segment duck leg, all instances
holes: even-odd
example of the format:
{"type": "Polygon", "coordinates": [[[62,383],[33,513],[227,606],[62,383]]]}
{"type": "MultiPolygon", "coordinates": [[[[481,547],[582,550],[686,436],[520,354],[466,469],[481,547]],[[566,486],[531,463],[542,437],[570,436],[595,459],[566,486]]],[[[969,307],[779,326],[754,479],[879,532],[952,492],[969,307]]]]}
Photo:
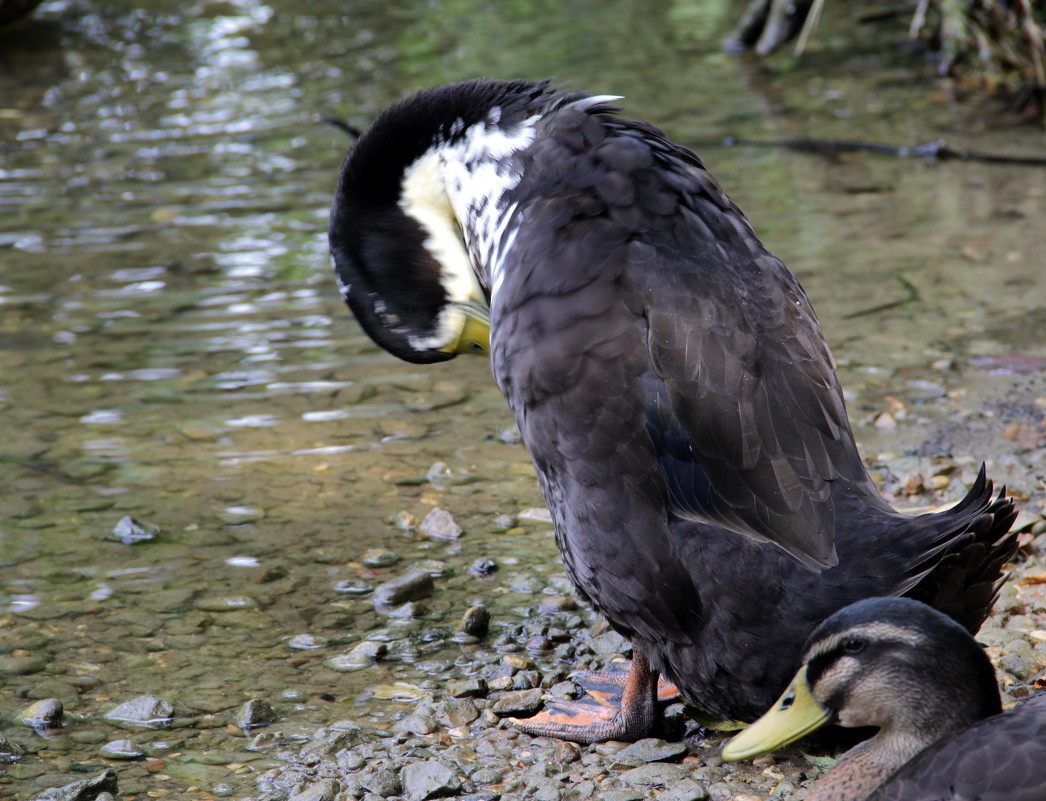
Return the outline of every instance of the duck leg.
{"type": "Polygon", "coordinates": [[[577,682],[586,692],[586,696],[575,701],[556,701],[549,703],[543,711],[527,719],[508,718],[511,725],[533,736],[546,736],[585,744],[610,740],[634,741],[650,735],[656,721],[658,700],[671,700],[678,692],[674,685],[664,682],[659,687],[659,674],[651,669],[645,657],[636,650],[629,670],[587,673],[577,677],[577,682]]]}

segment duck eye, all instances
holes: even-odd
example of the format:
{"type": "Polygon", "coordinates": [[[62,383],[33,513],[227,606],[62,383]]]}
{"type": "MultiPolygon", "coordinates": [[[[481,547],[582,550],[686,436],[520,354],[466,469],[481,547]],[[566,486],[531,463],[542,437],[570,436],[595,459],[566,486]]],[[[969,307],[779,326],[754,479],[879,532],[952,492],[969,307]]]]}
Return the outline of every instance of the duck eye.
{"type": "Polygon", "coordinates": [[[864,650],[866,644],[864,640],[852,637],[843,642],[843,651],[848,654],[854,654],[859,653],[864,650]]]}
{"type": "Polygon", "coordinates": [[[469,349],[474,353],[479,354],[485,354],[487,351],[485,347],[481,343],[477,342],[470,342],[468,345],[469,349]]]}

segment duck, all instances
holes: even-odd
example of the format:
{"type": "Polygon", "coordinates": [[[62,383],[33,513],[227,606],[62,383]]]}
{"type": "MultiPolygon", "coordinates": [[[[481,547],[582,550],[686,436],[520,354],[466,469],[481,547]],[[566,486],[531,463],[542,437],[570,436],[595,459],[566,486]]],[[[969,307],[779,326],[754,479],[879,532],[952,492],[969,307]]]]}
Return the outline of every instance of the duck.
{"type": "Polygon", "coordinates": [[[724,761],[746,759],[779,748],[831,723],[846,727],[878,726],[878,733],[846,752],[806,795],[807,801],[909,801],[977,799],[981,801],[1038,801],[1046,797],[1046,693],[1037,694],[1003,712],[994,669],[988,655],[964,627],[926,604],[906,598],[885,597],[860,600],[831,615],[812,632],[804,647],[802,666],[773,708],[723,747],[724,761]]]}
{"type": "Polygon", "coordinates": [[[834,362],[811,304],[795,275],[772,254],[697,155],[648,122],[622,116],[618,95],[595,95],[546,81],[478,79],[423,90],[383,110],[352,146],[341,168],[330,213],[329,245],[339,291],[367,335],[392,355],[415,364],[436,364],[464,354],[485,355],[518,427],[551,514],[564,568],[578,595],[630,642],[632,660],[626,672],[588,677],[600,689],[510,722],[525,733],[584,742],[640,739],[658,730],[658,696],[672,687],[706,718],[750,722],[770,707],[797,668],[806,636],[829,614],[863,597],[906,594],[933,604],[976,632],[998,592],[1004,563],[1014,554],[1014,504],[980,472],[964,498],[948,510],[912,516],[895,511],[881,496],[857,451],[834,362]]]}

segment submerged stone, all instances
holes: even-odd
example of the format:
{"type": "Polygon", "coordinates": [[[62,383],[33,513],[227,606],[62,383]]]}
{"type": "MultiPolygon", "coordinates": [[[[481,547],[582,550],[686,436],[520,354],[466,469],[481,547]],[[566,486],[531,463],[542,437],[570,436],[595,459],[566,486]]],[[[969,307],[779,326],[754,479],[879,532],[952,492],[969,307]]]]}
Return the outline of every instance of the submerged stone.
{"type": "Polygon", "coordinates": [[[119,542],[126,545],[130,545],[155,539],[161,531],[158,527],[143,522],[131,516],[124,516],[112,530],[102,537],[101,539],[119,542]]]}
{"type": "Polygon", "coordinates": [[[173,706],[167,701],[148,695],[142,695],[118,706],[105,715],[105,719],[119,726],[135,728],[162,728],[170,725],[173,718],[173,706]]]}
{"type": "Polygon", "coordinates": [[[402,557],[394,552],[384,548],[370,548],[363,553],[360,558],[361,563],[366,567],[375,568],[387,567],[395,564],[401,561],[402,557]]]}
{"type": "Polygon", "coordinates": [[[256,697],[247,701],[240,709],[236,717],[236,723],[241,729],[248,730],[269,725],[275,721],[276,713],[267,701],[256,697]]]}
{"type": "Polygon", "coordinates": [[[397,578],[381,584],[375,588],[373,598],[375,606],[384,609],[395,607],[411,601],[430,596],[434,590],[434,584],[431,574],[424,570],[413,570],[397,578]]]}
{"type": "Polygon", "coordinates": [[[144,751],[128,739],[118,739],[105,744],[99,750],[100,755],[108,759],[121,760],[134,760],[144,757],[144,751]]]}
{"type": "Polygon", "coordinates": [[[59,788],[53,788],[45,791],[37,797],[37,801],[96,801],[104,794],[109,793],[114,795],[118,793],[117,774],[113,769],[107,769],[94,778],[77,781],[59,788]]]}
{"type": "Polygon", "coordinates": [[[373,641],[364,641],[359,643],[348,652],[331,657],[327,661],[328,666],[335,670],[343,672],[357,670],[371,666],[379,658],[387,652],[387,647],[384,643],[373,641]]]}
{"type": "Polygon", "coordinates": [[[459,632],[479,637],[484,636],[488,631],[490,620],[490,614],[487,608],[482,605],[475,605],[468,608],[463,615],[456,629],[459,632]]]}
{"type": "Polygon", "coordinates": [[[450,513],[436,506],[429,512],[418,526],[418,530],[426,536],[434,539],[447,540],[455,540],[462,536],[463,530],[456,522],[450,513]]]}
{"type": "Polygon", "coordinates": [[[46,698],[32,704],[23,711],[19,717],[22,722],[31,727],[38,729],[54,729],[62,727],[64,716],[64,708],[62,702],[55,698],[46,698]]]}

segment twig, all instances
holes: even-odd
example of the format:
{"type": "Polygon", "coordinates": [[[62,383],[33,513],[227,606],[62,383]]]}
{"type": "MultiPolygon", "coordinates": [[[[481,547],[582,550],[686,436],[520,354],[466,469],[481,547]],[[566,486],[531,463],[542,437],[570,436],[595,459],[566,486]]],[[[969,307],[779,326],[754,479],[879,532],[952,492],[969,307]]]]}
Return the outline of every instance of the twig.
{"type": "Polygon", "coordinates": [[[317,122],[329,124],[341,130],[355,140],[361,136],[362,132],[359,128],[344,120],[328,114],[318,114],[315,118],[317,122]]]}
{"type": "Polygon", "coordinates": [[[904,158],[915,157],[941,161],[956,160],[1031,166],[1046,166],[1046,156],[998,154],[969,150],[959,150],[948,147],[941,139],[913,146],[899,146],[876,143],[825,139],[827,140],[805,138],[772,140],[742,140],[729,137],[717,143],[724,146],[769,147],[780,147],[794,150],[817,153],[870,152],[904,158]]]}

